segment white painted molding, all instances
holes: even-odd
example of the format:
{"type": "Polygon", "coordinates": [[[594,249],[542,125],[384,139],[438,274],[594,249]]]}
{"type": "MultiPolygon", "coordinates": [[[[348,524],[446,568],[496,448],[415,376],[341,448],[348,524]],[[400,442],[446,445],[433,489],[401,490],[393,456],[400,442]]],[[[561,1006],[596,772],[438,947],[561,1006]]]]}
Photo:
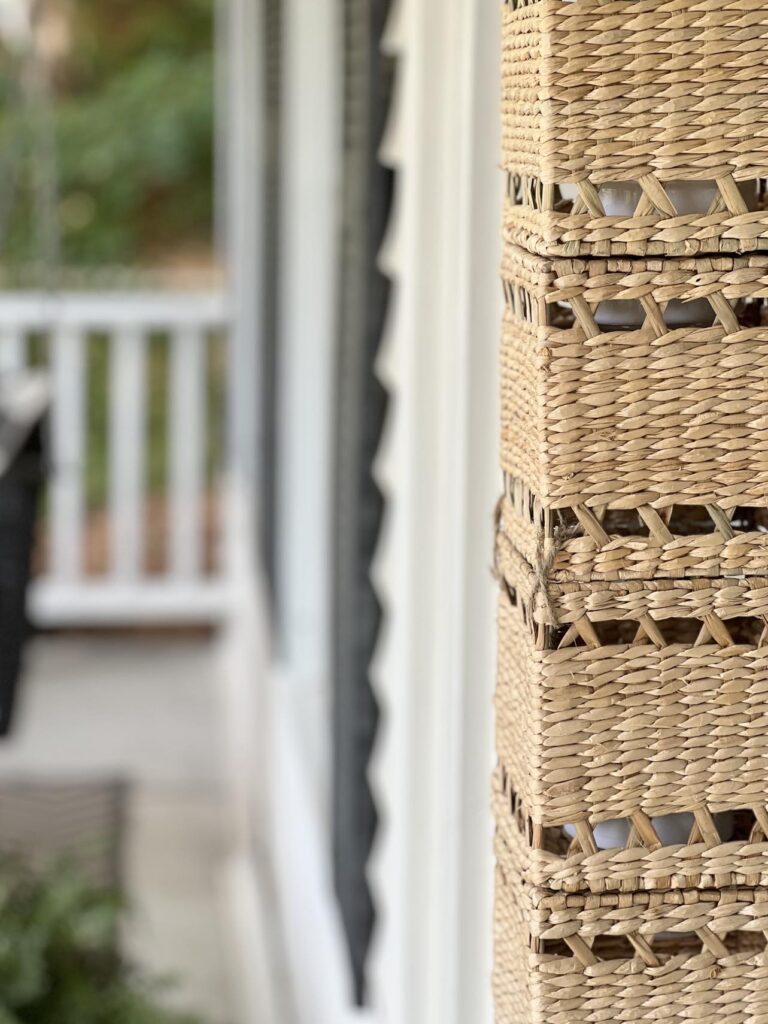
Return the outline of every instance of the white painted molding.
{"type": "Polygon", "coordinates": [[[413,263],[414,259],[414,207],[419,203],[406,153],[415,146],[414,61],[408,46],[416,5],[408,0],[394,0],[383,46],[397,62],[395,86],[380,158],[397,172],[390,225],[380,253],[380,265],[392,282],[389,312],[377,360],[377,371],[390,396],[390,408],[373,473],[387,502],[377,553],[370,572],[385,613],[370,675],[380,709],[378,738],[368,770],[379,817],[379,828],[368,871],[378,916],[369,963],[369,989],[371,1001],[382,1024],[411,1024],[414,1008],[410,1008],[415,964],[409,965],[412,949],[411,921],[416,908],[411,907],[410,858],[407,803],[415,735],[408,689],[412,682],[412,654],[416,594],[411,587],[412,541],[408,528],[414,503],[409,440],[413,440],[413,402],[406,389],[412,377],[415,348],[413,263]]]}
{"type": "Polygon", "coordinates": [[[228,864],[220,881],[224,904],[228,916],[231,945],[228,961],[230,968],[231,985],[236,1003],[238,1024],[288,1024],[281,1002],[280,971],[276,970],[274,925],[265,880],[259,873],[260,866],[252,854],[234,857],[228,864]]]}
{"type": "Polygon", "coordinates": [[[326,825],[305,772],[308,759],[302,736],[295,727],[301,715],[296,706],[309,684],[306,680],[296,678],[286,666],[275,666],[272,675],[273,715],[270,721],[273,740],[274,783],[269,833],[273,869],[280,912],[280,930],[287,955],[295,1024],[374,1024],[374,1018],[366,1011],[356,1010],[352,1004],[353,987],[345,941],[333,891],[331,859],[326,825]]]}
{"type": "Polygon", "coordinates": [[[329,573],[328,544],[331,536],[332,434],[339,239],[338,204],[341,170],[341,24],[333,4],[285,0],[283,15],[283,114],[281,156],[282,198],[279,365],[278,488],[278,625],[286,661],[311,672],[327,665],[330,640],[329,573]]]}
{"type": "Polygon", "coordinates": [[[289,1015],[290,991],[276,900],[269,833],[275,784],[270,665],[270,630],[268,606],[263,579],[257,572],[252,510],[249,490],[240,478],[231,481],[226,493],[228,517],[226,558],[231,589],[230,611],[219,634],[220,675],[224,717],[224,743],[227,791],[234,834],[233,854],[222,879],[223,893],[231,924],[233,989],[238,1001],[238,1023],[243,1024],[297,1024],[289,1015]]]}
{"type": "Polygon", "coordinates": [[[340,232],[339,200],[342,174],[343,25],[338,4],[283,0],[282,13],[281,204],[279,290],[276,558],[276,653],[269,685],[270,782],[267,836],[279,911],[279,930],[286,955],[296,1024],[356,1024],[367,1019],[352,1009],[352,984],[331,875],[331,734],[330,695],[334,399],[340,232]]]}
{"type": "Polygon", "coordinates": [[[304,686],[303,705],[312,710],[317,742],[306,754],[316,754],[316,760],[304,763],[305,776],[313,790],[330,838],[331,743],[330,688],[332,564],[331,557],[333,490],[333,432],[340,231],[339,202],[342,167],[342,20],[336,4],[284,0],[282,14],[281,200],[277,423],[276,628],[279,655],[304,686]]]}
{"type": "Polygon", "coordinates": [[[491,833],[488,792],[492,755],[491,703],[494,669],[494,599],[491,579],[492,511],[498,487],[496,341],[501,306],[498,278],[501,184],[498,174],[498,11],[466,0],[447,5],[434,0],[400,0],[393,11],[385,46],[398,58],[398,82],[381,156],[397,170],[397,199],[380,263],[393,280],[393,301],[377,370],[393,397],[375,473],[389,503],[373,577],[387,615],[372,674],[382,713],[381,734],[370,772],[382,822],[370,873],[379,917],[372,961],[373,1006],[383,1024],[491,1024],[491,833]]]}
{"type": "Polygon", "coordinates": [[[328,547],[335,275],[334,200],[338,168],[328,147],[338,129],[335,93],[341,62],[332,6],[286,0],[284,198],[281,361],[279,614],[280,646],[261,729],[270,742],[267,836],[297,1024],[490,1024],[491,830],[488,791],[492,757],[493,609],[491,515],[497,488],[496,357],[499,304],[497,231],[502,184],[497,179],[497,11],[469,0],[397,0],[385,43],[399,58],[397,89],[382,154],[399,171],[394,212],[380,260],[393,281],[392,302],[377,370],[393,397],[375,472],[388,503],[373,575],[386,614],[372,675],[383,714],[370,774],[382,821],[370,872],[379,917],[371,960],[371,1010],[364,1015],[351,1009],[351,979],[332,887],[327,799],[328,547]]]}

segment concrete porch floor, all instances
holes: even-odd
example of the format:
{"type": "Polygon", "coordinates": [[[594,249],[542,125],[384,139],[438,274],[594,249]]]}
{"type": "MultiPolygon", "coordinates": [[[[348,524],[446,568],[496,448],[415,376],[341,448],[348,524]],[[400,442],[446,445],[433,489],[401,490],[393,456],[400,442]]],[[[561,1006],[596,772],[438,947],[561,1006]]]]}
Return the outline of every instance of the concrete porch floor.
{"type": "Polygon", "coordinates": [[[153,973],[176,978],[178,985],[168,998],[173,1005],[198,1012],[208,1024],[240,1024],[235,1017],[235,992],[222,875],[234,841],[226,794],[223,749],[223,705],[219,651],[216,641],[197,637],[51,635],[37,638],[30,646],[14,737],[0,747],[0,779],[72,780],[122,778],[130,784],[125,862],[127,888],[134,909],[126,941],[132,958],[153,973]]]}

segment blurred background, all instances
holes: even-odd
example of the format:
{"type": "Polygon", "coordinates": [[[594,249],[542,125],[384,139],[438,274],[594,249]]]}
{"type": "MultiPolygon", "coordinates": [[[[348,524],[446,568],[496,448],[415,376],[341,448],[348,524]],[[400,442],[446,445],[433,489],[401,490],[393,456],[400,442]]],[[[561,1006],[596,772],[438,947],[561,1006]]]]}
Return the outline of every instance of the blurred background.
{"type": "Polygon", "coordinates": [[[489,807],[494,661],[493,510],[498,492],[496,339],[500,310],[499,11],[465,0],[152,0],[0,0],[0,976],[0,1024],[491,1024],[492,832],[489,807]]]}

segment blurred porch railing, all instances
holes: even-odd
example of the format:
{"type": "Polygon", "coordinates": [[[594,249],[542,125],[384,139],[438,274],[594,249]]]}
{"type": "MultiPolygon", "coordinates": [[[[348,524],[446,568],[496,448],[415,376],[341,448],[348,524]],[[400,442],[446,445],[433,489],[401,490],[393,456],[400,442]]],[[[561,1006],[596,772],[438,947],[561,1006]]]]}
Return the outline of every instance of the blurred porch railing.
{"type": "Polygon", "coordinates": [[[223,614],[227,588],[220,550],[222,514],[220,486],[224,460],[224,425],[227,411],[229,306],[223,293],[7,293],[0,297],[0,370],[32,365],[48,367],[51,380],[51,480],[45,505],[36,580],[30,606],[35,623],[45,625],[92,625],[104,623],[211,621],[223,614]]]}

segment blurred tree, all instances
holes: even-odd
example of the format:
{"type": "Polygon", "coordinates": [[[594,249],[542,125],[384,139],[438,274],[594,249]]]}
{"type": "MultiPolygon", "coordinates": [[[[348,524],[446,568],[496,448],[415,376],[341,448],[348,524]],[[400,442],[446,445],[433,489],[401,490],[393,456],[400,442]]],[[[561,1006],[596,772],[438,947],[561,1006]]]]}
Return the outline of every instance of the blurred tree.
{"type": "MultiPolygon", "coordinates": [[[[61,258],[63,266],[152,263],[168,258],[190,246],[199,249],[211,246],[213,210],[213,0],[45,0],[64,13],[68,26],[66,53],[59,53],[50,71],[54,89],[61,258]]],[[[12,103],[13,83],[7,76],[0,83],[0,101],[7,112],[2,129],[4,140],[15,139],[22,155],[13,214],[5,240],[3,259],[13,269],[35,262],[40,254],[36,250],[33,148],[29,137],[33,121],[22,105],[12,103]]]]}

